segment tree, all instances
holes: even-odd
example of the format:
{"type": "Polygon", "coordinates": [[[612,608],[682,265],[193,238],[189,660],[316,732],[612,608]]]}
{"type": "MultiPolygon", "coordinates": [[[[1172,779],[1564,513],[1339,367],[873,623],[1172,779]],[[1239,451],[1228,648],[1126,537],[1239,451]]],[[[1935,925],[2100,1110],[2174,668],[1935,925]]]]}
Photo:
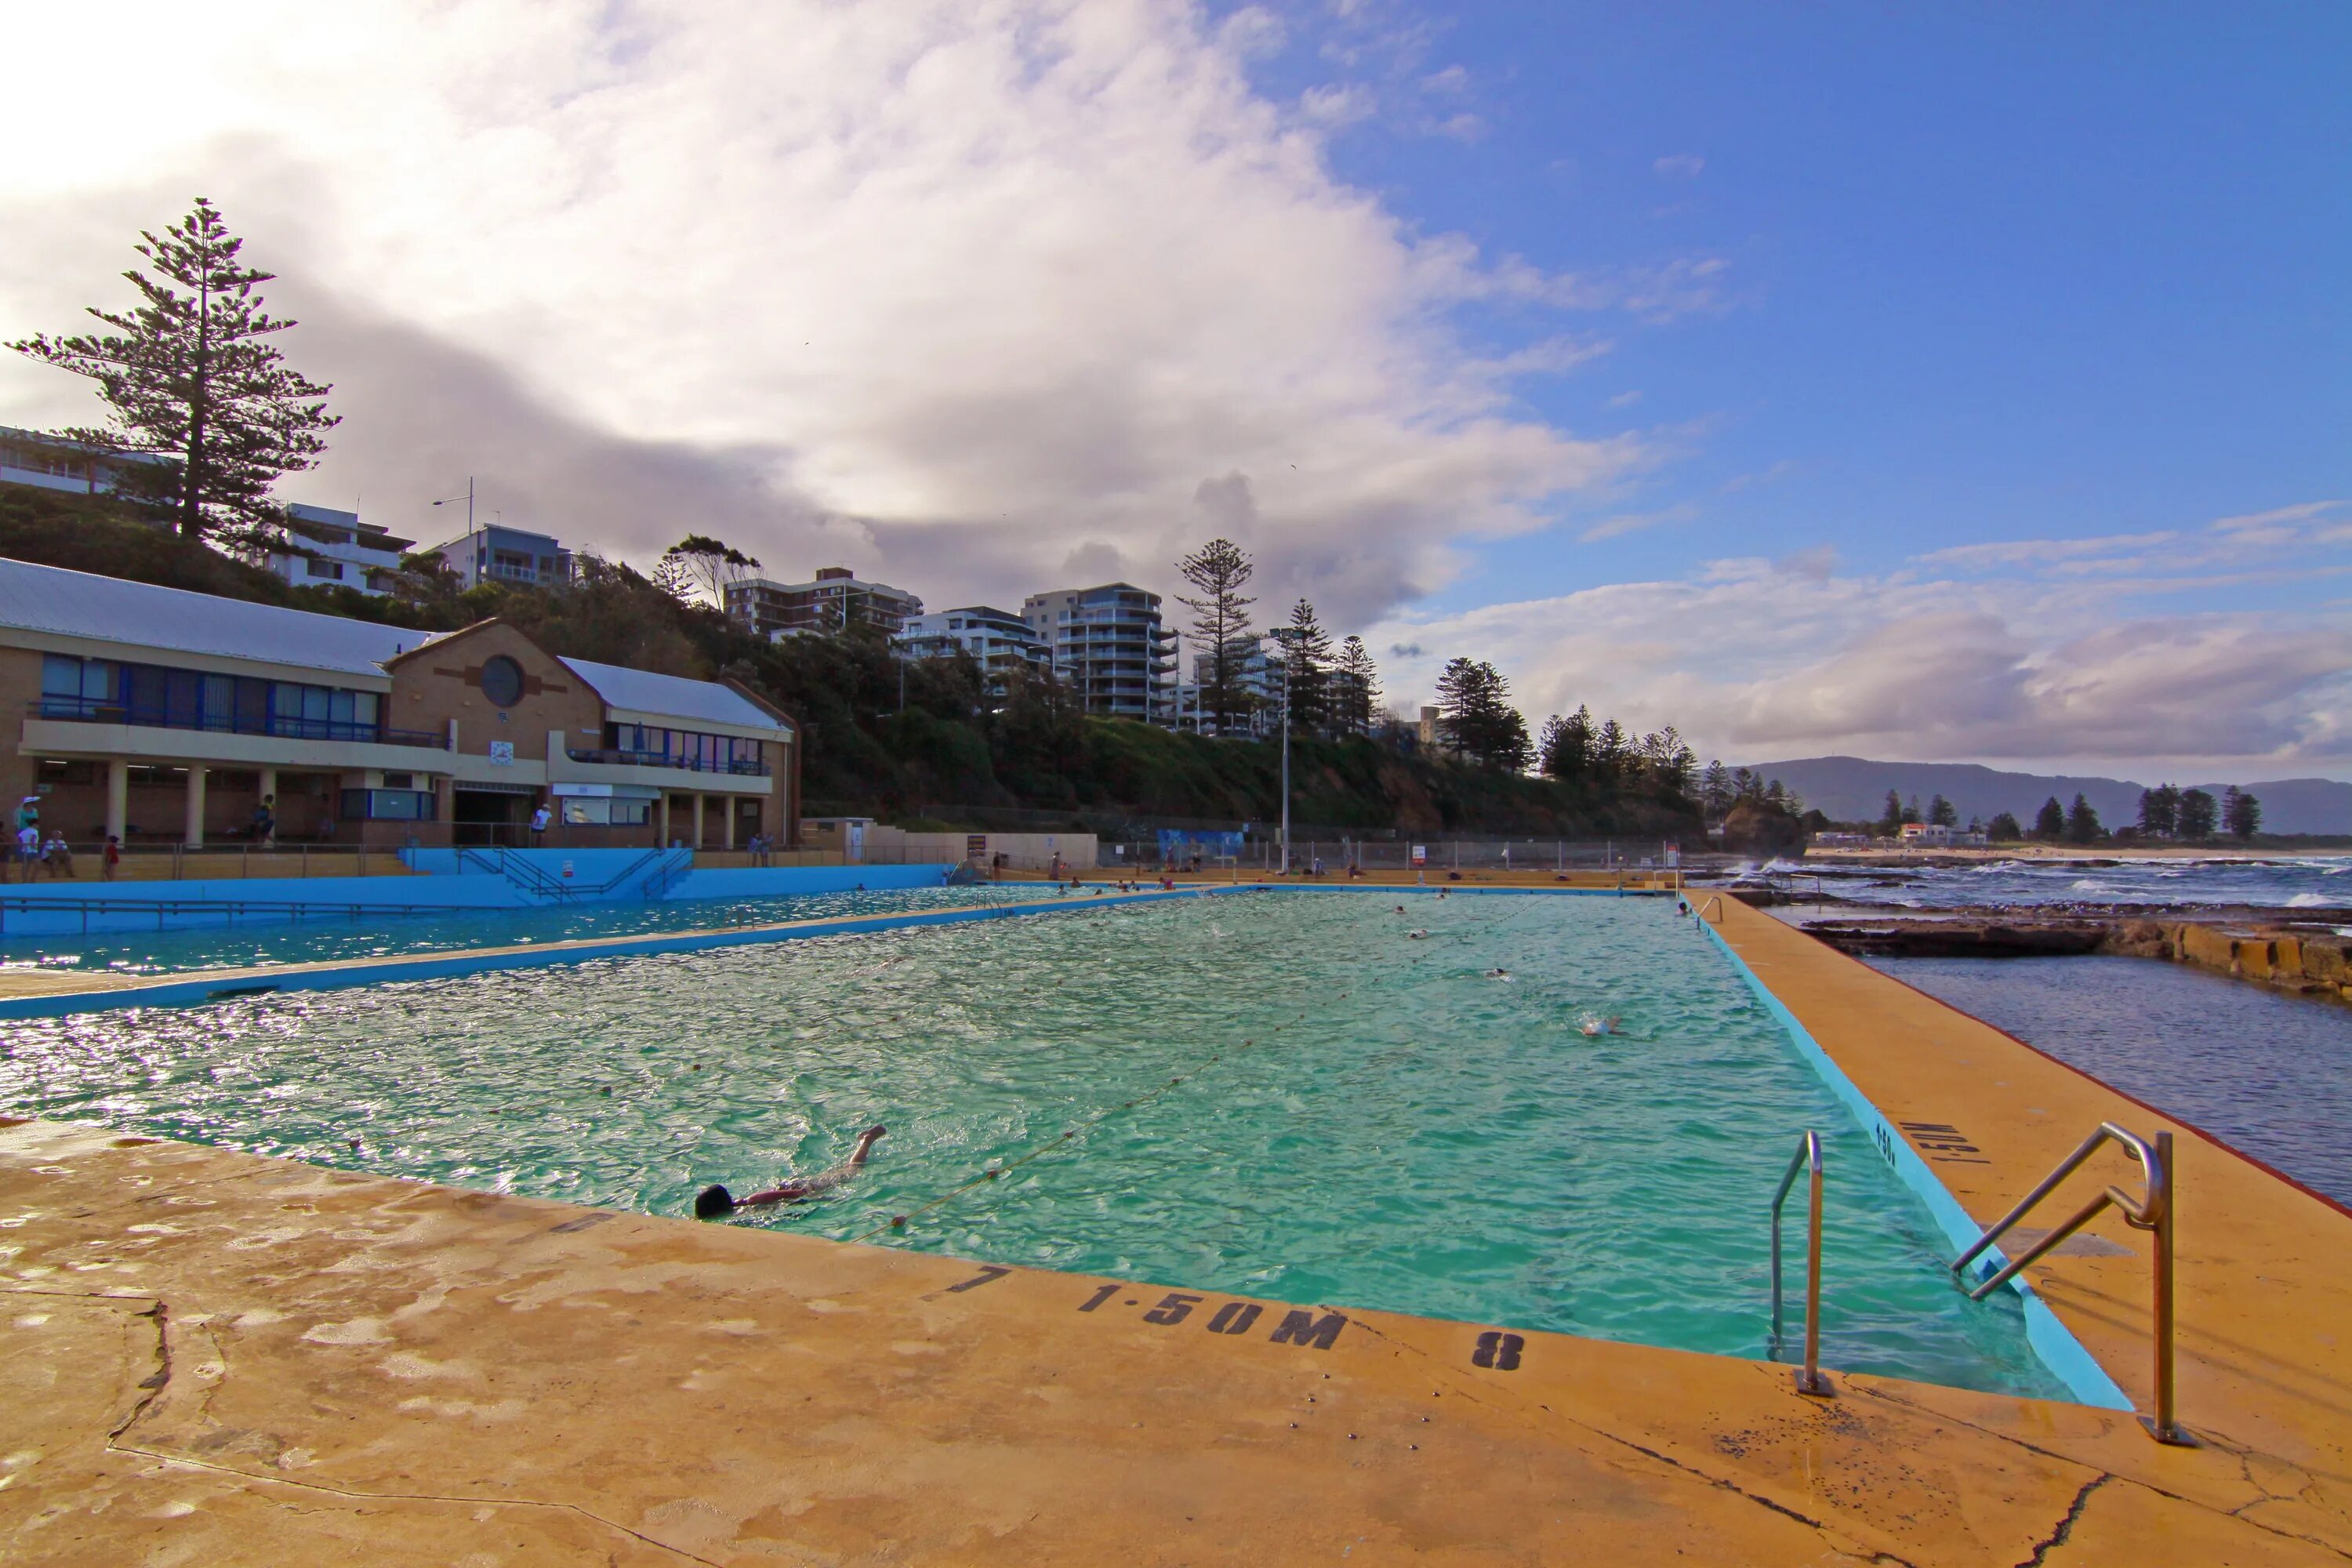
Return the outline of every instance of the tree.
{"type": "Polygon", "coordinates": [[[2084,795],[2078,792],[2065,816],[2064,835],[2068,840],[2076,844],[2090,844],[2098,841],[2104,835],[2097,814],[2088,802],[2084,795]]]}
{"type": "Polygon", "coordinates": [[[2066,829],[2066,814],[2054,797],[2048,797],[2037,815],[2033,835],[2038,839],[2054,842],[2064,837],[2066,829]]]}
{"type": "Polygon", "coordinates": [[[65,431],[68,439],[158,459],[120,465],[117,491],[174,517],[182,535],[194,539],[218,531],[254,548],[280,535],[284,510],[269,499],[270,487],[284,474],[311,468],[327,447],[323,434],[341,421],[324,409],[331,386],[310,381],[289,367],[270,338],[298,323],[268,316],[257,286],[275,278],[238,261],[243,241],[228,233],[215,207],[200,196],[188,216],[160,237],[145,230],[134,248],[161,277],[134,268],[123,273],[145,301],[129,314],[88,309],[112,333],[60,337],[39,334],[9,345],[21,353],[94,381],[114,418],[110,427],[65,431]]]}
{"type": "Polygon", "coordinates": [[[1923,819],[1921,809],[1915,795],[1906,802],[1901,814],[1901,823],[1906,825],[1922,823],[1923,819]]]}
{"type": "Polygon", "coordinates": [[[673,552],[666,554],[656,563],[650,580],[656,587],[680,605],[690,604],[695,587],[691,571],[684,560],[673,552]]]}
{"type": "Polygon", "coordinates": [[[1905,820],[1902,802],[1895,789],[1889,788],[1885,798],[1881,816],[1875,826],[1879,836],[1885,837],[1896,837],[1905,820]]]}
{"type": "Polygon", "coordinates": [[[1532,750],[1523,717],[1508,704],[1508,684],[1492,663],[1458,657],[1449,661],[1437,682],[1441,725],[1447,742],[1458,752],[1486,767],[1517,772],[1525,769],[1532,750]]]}
{"type": "Polygon", "coordinates": [[[1255,570],[1248,555],[1228,540],[1216,538],[1177,563],[1178,571],[1199,596],[1178,595],[1179,602],[1193,612],[1192,627],[1209,659],[1210,678],[1202,695],[1220,734],[1229,733],[1232,720],[1248,712],[1248,696],[1239,686],[1238,677],[1249,630],[1248,608],[1256,601],[1240,592],[1255,570]]]}
{"type": "Polygon", "coordinates": [[[1335,728],[1343,735],[1369,734],[1381,693],[1376,667],[1360,636],[1350,635],[1342,642],[1331,678],[1331,708],[1335,728]]]}
{"type": "Polygon", "coordinates": [[[661,562],[665,567],[674,563],[683,569],[688,583],[703,591],[713,605],[724,608],[726,586],[747,576],[761,565],[758,560],[714,538],[691,533],[666,551],[661,562]]]}
{"type": "Polygon", "coordinates": [[[2249,840],[2260,830],[2261,808],[2258,797],[2231,786],[2225,791],[2221,809],[2223,824],[2231,834],[2241,840],[2249,840]]]}
{"type": "Polygon", "coordinates": [[[1290,625],[1276,634],[1284,654],[1284,667],[1293,732],[1307,734],[1321,733],[1331,726],[1331,648],[1329,636],[1320,625],[1311,603],[1302,596],[1294,605],[1290,625]]]}
{"type": "Polygon", "coordinates": [[[1728,810],[1734,797],[1728,774],[1720,759],[1710,762],[1702,777],[1699,788],[1699,797],[1705,815],[1711,819],[1718,819],[1728,810]]]}
{"type": "Polygon", "coordinates": [[[1995,814],[1985,829],[1988,839],[1994,842],[2014,843],[2021,841],[2025,837],[2021,826],[2014,815],[2004,811],[1995,814]]]}
{"type": "Polygon", "coordinates": [[[2201,789],[2190,788],[2181,792],[2177,814],[2177,833],[2180,838],[2188,840],[2205,840],[2214,837],[2219,820],[2218,809],[2214,795],[2201,789]]]}
{"type": "Polygon", "coordinates": [[[2142,834],[2152,837],[2171,837],[2178,832],[2180,792],[2176,786],[2167,784],[2153,789],[2143,789],[2138,802],[2137,825],[2142,834]]]}
{"type": "Polygon", "coordinates": [[[1926,819],[1929,824],[1949,827],[1958,826],[1957,808],[1944,796],[1938,792],[1932,796],[1926,819]]]}

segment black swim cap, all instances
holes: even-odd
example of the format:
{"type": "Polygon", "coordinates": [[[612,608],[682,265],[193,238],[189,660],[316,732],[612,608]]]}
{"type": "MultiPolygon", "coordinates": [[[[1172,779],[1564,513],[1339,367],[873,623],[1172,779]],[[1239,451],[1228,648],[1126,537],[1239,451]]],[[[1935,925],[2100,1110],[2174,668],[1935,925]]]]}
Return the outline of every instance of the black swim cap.
{"type": "Polygon", "coordinates": [[[695,1203],[695,1216],[698,1219],[707,1219],[727,1215],[732,1213],[735,1205],[730,1191],[722,1184],[713,1184],[698,1194],[695,1203]]]}

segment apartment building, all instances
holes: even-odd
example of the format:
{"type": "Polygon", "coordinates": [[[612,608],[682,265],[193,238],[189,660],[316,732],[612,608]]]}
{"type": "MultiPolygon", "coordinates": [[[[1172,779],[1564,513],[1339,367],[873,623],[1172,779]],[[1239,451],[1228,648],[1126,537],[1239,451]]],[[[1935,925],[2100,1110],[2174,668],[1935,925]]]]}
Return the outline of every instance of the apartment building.
{"type": "Polygon", "coordinates": [[[490,522],[421,552],[439,557],[458,578],[463,589],[469,590],[487,581],[521,586],[548,586],[569,583],[572,575],[572,552],[552,536],[490,522]]]}
{"type": "Polygon", "coordinates": [[[404,552],[415,545],[414,540],[393,535],[382,524],[363,522],[355,512],[297,503],[287,506],[286,533],[291,549],[268,556],[268,568],[296,586],[341,585],[373,597],[390,594],[404,552]]]}
{"type": "Polygon", "coordinates": [[[1173,635],[1162,627],[1160,596],[1123,582],[1030,595],[1024,603],[1023,617],[1049,651],[1058,678],[1070,686],[1087,712],[1150,722],[1172,716],[1173,635]]]}
{"type": "Polygon", "coordinates": [[[918,616],[908,619],[893,645],[901,657],[915,658],[949,658],[961,652],[970,654],[982,668],[991,700],[1003,700],[1014,669],[1046,674],[1053,665],[1050,648],[1022,616],[985,605],[973,605],[918,616]]]}
{"type": "Polygon", "coordinates": [[[811,582],[786,584],[761,578],[749,578],[728,584],[724,594],[727,612],[759,635],[771,638],[813,632],[835,632],[853,625],[870,625],[895,637],[924,609],[919,595],[887,584],[860,579],[847,567],[821,568],[811,582]]]}
{"type": "Polygon", "coordinates": [[[202,843],[238,836],[268,800],[280,841],[382,845],[525,844],[532,812],[546,805],[556,816],[549,845],[734,847],[759,832],[783,845],[797,829],[798,733],[791,718],[745,688],[557,657],[496,618],[448,634],[429,634],[0,559],[0,795],[37,797],[43,825],[80,844],[119,834],[126,842],[202,843]]]}

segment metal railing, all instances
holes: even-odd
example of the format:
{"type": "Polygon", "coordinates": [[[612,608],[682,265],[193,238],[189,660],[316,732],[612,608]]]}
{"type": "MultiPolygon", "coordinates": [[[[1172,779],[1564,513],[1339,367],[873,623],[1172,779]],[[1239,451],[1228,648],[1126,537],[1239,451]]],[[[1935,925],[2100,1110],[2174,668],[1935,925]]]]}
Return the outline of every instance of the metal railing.
{"type": "Polygon", "coordinates": [[[1719,927],[1722,923],[1721,908],[1723,900],[1719,894],[1710,897],[1696,911],[1698,920],[1706,921],[1708,909],[1714,909],[1717,912],[1714,922],[1719,927]]]}
{"type": "Polygon", "coordinates": [[[309,918],[357,920],[394,916],[444,915],[455,912],[446,907],[412,904],[246,900],[156,899],[57,899],[0,894],[0,934],[55,934],[53,931],[26,931],[21,921],[12,931],[8,917],[71,914],[79,916],[80,934],[89,934],[91,915],[154,917],[158,931],[164,930],[171,916],[226,915],[225,923],[233,927],[240,917],[298,923],[309,918]]]}
{"type": "Polygon", "coordinates": [[[500,877],[523,892],[544,902],[563,903],[572,900],[576,891],[569,882],[551,876],[528,860],[518,858],[499,849],[494,857],[490,852],[468,847],[457,849],[457,858],[461,868],[470,865],[488,874],[500,877]]]}
{"type": "Polygon", "coordinates": [[[765,763],[740,759],[716,761],[666,752],[614,748],[566,748],[567,758],[575,763],[606,765],[629,765],[744,776],[765,777],[772,775],[771,766],[765,763]]]}
{"type": "MultiPolygon", "coordinates": [[[[694,869],[695,853],[691,848],[655,852],[660,858],[652,873],[639,883],[639,894],[649,900],[662,899],[681,879],[694,869]]],[[[644,867],[646,861],[639,859],[624,875],[632,875],[644,867]]]]}
{"type": "Polygon", "coordinates": [[[1968,1293],[1979,1300],[2079,1230],[2109,1205],[2118,1209],[2129,1226],[2153,1234],[2154,1414],[2139,1420],[2158,1442],[2174,1446],[2197,1447],[2197,1440],[2178,1426],[2175,1414],[2174,1354],[2174,1194],[2171,1133],[2159,1131],[2153,1144],[2113,1122],[2105,1122],[1949,1266],[1956,1279],[1963,1279],[1964,1270],[2110,1140],[2123,1146],[2140,1165],[2146,1184],[2137,1199],[2112,1185],[1968,1293]]]}
{"type": "Polygon", "coordinates": [[[1808,1130],[1780,1180],[1771,1204],[1771,1303],[1770,1352],[1777,1360],[1782,1348],[1783,1321],[1781,1224],[1782,1205],[1801,1171],[1810,1171],[1807,1284],[1803,1365],[1793,1373],[1798,1393],[1815,1397],[1833,1397],[1834,1387],[1818,1367],[1823,1198],[1823,1171],[1819,1133],[1808,1130]]]}

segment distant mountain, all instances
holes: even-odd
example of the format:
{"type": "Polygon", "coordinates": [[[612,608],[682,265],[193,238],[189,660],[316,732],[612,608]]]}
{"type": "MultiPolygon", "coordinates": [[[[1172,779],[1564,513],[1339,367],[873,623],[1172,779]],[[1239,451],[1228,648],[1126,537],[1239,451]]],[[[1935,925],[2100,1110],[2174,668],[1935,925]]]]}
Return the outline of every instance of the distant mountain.
{"type": "MultiPolygon", "coordinates": [[[[1999,771],[1979,764],[1881,762],[1843,755],[1746,764],[1765,779],[1778,778],[1811,805],[1839,820],[1877,820],[1889,787],[1907,800],[1916,795],[1923,807],[1938,792],[1953,803],[1962,822],[2008,810],[2028,826],[2043,801],[2054,795],[2064,805],[2081,792],[2110,828],[2136,821],[2143,784],[2099,776],[2044,775],[1999,771]]],[[[2245,786],[2262,801],[2264,830],[2280,833],[2352,834],[2352,784],[2316,777],[2257,783],[2245,786]]],[[[2226,785],[2199,784],[2219,798],[2226,785]]]]}

